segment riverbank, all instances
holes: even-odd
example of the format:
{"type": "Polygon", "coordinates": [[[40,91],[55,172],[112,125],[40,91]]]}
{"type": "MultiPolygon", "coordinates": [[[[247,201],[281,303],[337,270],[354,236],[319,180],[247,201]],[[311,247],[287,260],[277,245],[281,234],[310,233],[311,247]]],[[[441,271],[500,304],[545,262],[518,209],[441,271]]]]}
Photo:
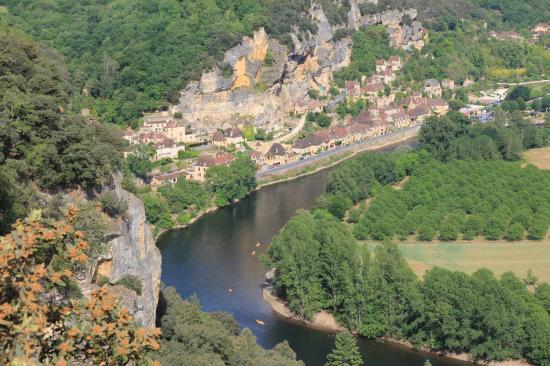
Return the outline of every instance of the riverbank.
{"type": "MultiPolygon", "coordinates": [[[[288,174],[281,173],[268,176],[264,181],[260,180],[257,186],[251,193],[265,187],[297,179],[306,176],[314,174],[337,165],[355,156],[360,153],[368,151],[376,151],[413,140],[419,132],[420,126],[414,128],[396,132],[390,135],[386,135],[384,140],[375,140],[372,143],[353,146],[353,150],[341,150],[338,155],[328,156],[323,159],[315,161],[293,168],[289,168],[288,174]],[[269,179],[275,177],[274,181],[269,179]]],[[[187,223],[182,225],[178,225],[168,229],[160,229],[155,236],[155,242],[163,234],[171,231],[185,229],[197,221],[204,216],[215,211],[221,207],[216,206],[213,206],[201,211],[187,223]]]]}
{"type": "MultiPolygon", "coordinates": [[[[287,306],[285,302],[272,293],[272,286],[266,285],[263,289],[263,298],[266,303],[270,305],[275,315],[288,321],[295,322],[312,328],[331,333],[337,333],[345,330],[345,328],[338,324],[335,318],[330,312],[323,310],[316,314],[311,321],[305,320],[294,314],[287,306]]],[[[421,351],[425,353],[458,360],[475,364],[489,366],[534,366],[523,360],[518,360],[496,361],[486,362],[472,361],[471,355],[467,353],[463,353],[459,354],[451,352],[437,351],[432,351],[424,347],[419,348],[407,341],[386,337],[382,337],[381,341],[399,345],[407,348],[421,351]]]]}
{"type": "Polygon", "coordinates": [[[305,320],[300,318],[291,312],[284,301],[272,294],[272,286],[265,286],[263,289],[262,296],[265,302],[269,304],[277,316],[287,321],[295,322],[316,329],[334,333],[340,332],[345,330],[345,328],[338,324],[336,320],[332,314],[323,310],[316,314],[311,321],[305,320]]]}
{"type": "MultiPolygon", "coordinates": [[[[337,333],[345,330],[345,328],[337,323],[336,319],[330,312],[323,310],[316,314],[311,321],[305,320],[297,316],[287,307],[286,302],[274,295],[272,291],[272,286],[268,284],[263,289],[263,298],[266,303],[270,305],[273,311],[277,316],[289,321],[296,322],[309,327],[320,330],[332,333],[337,333]]],[[[424,347],[418,348],[411,343],[405,340],[401,340],[387,337],[382,337],[382,341],[399,345],[407,348],[421,351],[426,353],[481,365],[492,366],[534,366],[524,360],[491,361],[487,362],[472,361],[472,356],[467,353],[458,353],[439,351],[432,351],[424,347]]]]}

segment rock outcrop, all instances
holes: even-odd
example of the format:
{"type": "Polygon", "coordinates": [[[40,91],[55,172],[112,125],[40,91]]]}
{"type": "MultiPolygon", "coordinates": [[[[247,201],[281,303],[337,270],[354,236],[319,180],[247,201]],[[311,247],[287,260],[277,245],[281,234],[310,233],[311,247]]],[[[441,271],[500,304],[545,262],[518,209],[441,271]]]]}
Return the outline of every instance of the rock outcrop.
{"type": "Polygon", "coordinates": [[[421,22],[413,20],[417,17],[417,9],[405,9],[401,10],[395,9],[390,9],[374,14],[368,14],[362,15],[360,9],[359,4],[368,1],[354,0],[350,0],[350,10],[348,14],[348,19],[347,26],[349,30],[357,30],[361,27],[370,25],[381,24],[387,27],[390,38],[391,46],[396,48],[413,49],[413,48],[420,49],[425,45],[425,39],[427,35],[427,30],[423,27],[421,22]]]}
{"type": "Polygon", "coordinates": [[[314,34],[291,35],[294,42],[294,48],[290,50],[276,40],[269,38],[263,28],[257,31],[250,37],[244,37],[241,44],[227,51],[223,61],[223,67],[232,69],[231,78],[224,78],[218,68],[204,74],[199,82],[190,83],[182,93],[177,108],[199,136],[211,133],[217,129],[248,124],[270,131],[282,130],[286,126],[293,126],[298,120],[289,116],[297,100],[307,99],[307,91],[312,88],[327,91],[334,71],[349,64],[351,53],[351,40],[347,38],[336,42],[333,38],[333,30],[325,15],[321,6],[315,5],[310,8],[310,16],[318,24],[318,32],[314,34]]]}
{"type": "Polygon", "coordinates": [[[115,227],[110,236],[115,238],[110,242],[110,258],[102,259],[103,269],[111,269],[102,273],[114,283],[127,276],[136,276],[141,282],[142,288],[140,294],[126,289],[121,293],[121,297],[140,323],[147,327],[155,327],[156,313],[160,289],[161,265],[161,256],[154,239],[150,228],[146,221],[144,206],[141,200],[134,195],[122,189],[117,183],[114,190],[118,198],[125,200],[128,204],[128,210],[125,218],[117,221],[115,227]]]}
{"type": "MultiPolygon", "coordinates": [[[[328,91],[334,71],[350,64],[352,48],[350,36],[339,40],[334,40],[334,29],[340,29],[346,25],[334,27],[330,24],[321,6],[314,3],[309,10],[308,16],[318,25],[316,35],[309,32],[291,34],[293,46],[291,50],[276,40],[269,38],[263,28],[253,33],[253,37],[244,37],[241,44],[227,51],[220,67],[203,74],[200,81],[191,83],[181,93],[179,104],[173,110],[181,112],[187,124],[191,125],[198,136],[206,136],[221,128],[236,127],[246,124],[270,131],[282,130],[286,127],[292,127],[297,123],[297,119],[292,117],[296,104],[308,102],[308,90],[316,88],[322,95],[328,91]]],[[[377,0],[350,0],[350,8],[347,25],[348,30],[356,30],[363,26],[381,24],[387,27],[392,46],[398,48],[423,48],[426,32],[420,22],[414,21],[417,15],[415,9],[401,10],[388,10],[370,15],[362,15],[359,5],[363,3],[377,4],[377,0]]]]}
{"type": "MultiPolygon", "coordinates": [[[[107,243],[105,252],[90,266],[89,271],[78,279],[81,290],[85,294],[98,286],[97,281],[103,276],[111,285],[109,289],[118,296],[119,300],[135,317],[140,324],[146,327],[155,327],[156,311],[160,292],[161,260],[160,252],[156,246],[150,227],[146,222],[145,211],[142,201],[134,195],[122,189],[120,185],[121,177],[116,177],[113,186],[105,189],[113,190],[117,198],[127,202],[128,209],[124,217],[112,218],[105,216],[104,218],[108,225],[105,239],[107,243]],[[119,282],[124,279],[128,280],[129,275],[141,285],[141,291],[137,291],[119,282]]],[[[76,194],[69,200],[73,204],[86,199],[83,194],[76,194]]]]}

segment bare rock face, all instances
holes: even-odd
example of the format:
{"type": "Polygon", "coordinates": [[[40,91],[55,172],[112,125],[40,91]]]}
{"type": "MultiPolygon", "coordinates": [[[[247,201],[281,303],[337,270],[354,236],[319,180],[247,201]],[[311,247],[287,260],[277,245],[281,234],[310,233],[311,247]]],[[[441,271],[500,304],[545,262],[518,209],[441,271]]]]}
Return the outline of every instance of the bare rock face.
{"type": "Polygon", "coordinates": [[[424,40],[427,34],[426,30],[419,21],[412,21],[410,25],[404,21],[405,17],[414,20],[417,16],[417,9],[403,9],[405,10],[392,9],[386,10],[380,13],[373,14],[361,15],[359,7],[361,0],[350,0],[350,11],[348,14],[348,21],[347,26],[349,30],[357,30],[363,26],[368,26],[377,24],[381,24],[387,27],[391,46],[397,48],[411,49],[413,48],[420,49],[425,45],[424,40]]]}
{"type": "Polygon", "coordinates": [[[351,53],[351,39],[344,39],[337,42],[333,41],[332,28],[320,5],[313,5],[310,9],[310,16],[318,24],[318,31],[315,35],[308,32],[299,37],[295,34],[291,35],[295,47],[290,51],[276,40],[270,40],[263,29],[256,31],[252,37],[244,37],[242,43],[227,51],[224,57],[224,64],[232,68],[233,74],[230,80],[222,77],[217,69],[203,75],[199,82],[190,83],[182,93],[177,108],[198,135],[207,135],[219,128],[230,126],[250,125],[270,131],[282,130],[286,126],[293,126],[299,119],[289,117],[297,100],[307,99],[308,90],[312,88],[328,90],[333,71],[349,64],[351,53]]]}
{"type": "Polygon", "coordinates": [[[135,316],[145,327],[151,327],[155,325],[157,307],[160,289],[161,265],[162,259],[153,237],[152,231],[146,222],[145,211],[142,201],[132,194],[124,190],[117,183],[115,190],[118,197],[127,200],[128,204],[127,218],[119,223],[118,231],[120,235],[111,242],[112,254],[112,272],[110,277],[112,281],[116,281],[127,275],[137,276],[142,281],[142,288],[141,295],[135,294],[136,311],[135,316]]]}
{"type": "MultiPolygon", "coordinates": [[[[156,245],[150,228],[146,221],[143,203],[134,195],[122,189],[119,183],[121,177],[115,177],[114,191],[117,197],[124,200],[128,203],[128,211],[124,218],[113,219],[108,237],[113,239],[109,243],[110,247],[107,253],[101,258],[93,269],[92,277],[104,276],[113,284],[127,276],[134,276],[138,278],[141,284],[141,293],[139,294],[135,291],[122,286],[116,286],[112,287],[113,292],[118,295],[120,302],[132,312],[138,322],[144,327],[155,327],[156,313],[160,289],[161,265],[161,255],[156,245]]],[[[88,282],[81,285],[84,293],[96,286],[88,282]]]]}
{"type": "Polygon", "coordinates": [[[332,27],[323,11],[322,6],[318,4],[313,4],[310,10],[310,14],[313,20],[317,23],[318,27],[318,31],[316,37],[316,41],[320,44],[328,42],[332,40],[333,36],[332,27]]]}

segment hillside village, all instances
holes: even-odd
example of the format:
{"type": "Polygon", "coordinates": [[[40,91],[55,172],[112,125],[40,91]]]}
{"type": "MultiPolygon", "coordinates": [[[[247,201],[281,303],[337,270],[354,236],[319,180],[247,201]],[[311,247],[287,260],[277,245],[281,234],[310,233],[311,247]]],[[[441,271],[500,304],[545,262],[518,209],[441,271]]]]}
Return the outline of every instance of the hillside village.
{"type": "MultiPolygon", "coordinates": [[[[244,153],[257,164],[258,171],[267,171],[272,168],[299,161],[336,148],[353,145],[423,123],[428,117],[445,115],[449,110],[449,105],[443,97],[444,93],[454,95],[458,89],[471,87],[474,82],[468,78],[462,81],[428,79],[420,82],[421,88],[400,83],[401,72],[408,58],[395,55],[375,62],[375,70],[372,75],[363,75],[360,80],[346,80],[338,88],[333,79],[333,72],[350,64],[351,44],[349,39],[334,41],[330,25],[320,7],[310,10],[320,26],[319,33],[312,36],[312,43],[307,45],[294,37],[294,51],[288,54],[285,47],[268,37],[263,29],[256,32],[252,38],[245,37],[240,45],[228,51],[224,60],[233,70],[231,77],[225,76],[219,68],[204,74],[199,82],[193,83],[181,93],[181,103],[160,112],[144,114],[142,126],[136,131],[129,129],[124,132],[124,138],[132,145],[148,144],[154,148],[152,160],[159,163],[162,169],[156,169],[151,180],[146,182],[154,188],[183,179],[204,182],[208,168],[218,165],[226,165],[234,161],[236,153],[244,153]],[[311,129],[306,127],[312,117],[320,115],[329,120],[329,127],[311,129]],[[337,109],[341,106],[363,105],[358,112],[339,114],[337,109]],[[257,89],[258,85],[273,85],[264,91],[257,89]],[[179,159],[186,164],[164,164],[179,159]],[[298,63],[294,61],[298,56],[304,58],[298,63]],[[304,126],[300,126],[301,120],[307,120],[304,126]]],[[[491,107],[504,102],[508,89],[502,88],[473,94],[468,91],[468,101],[459,111],[465,115],[482,122],[494,119],[491,107]]],[[[379,21],[388,28],[392,47],[407,50],[423,47],[428,35],[427,31],[415,22],[418,36],[408,43],[395,42],[395,30],[405,13],[390,13],[379,21]]],[[[490,31],[487,36],[496,39],[522,40],[521,34],[490,31]]],[[[550,25],[541,23],[532,29],[533,39],[550,35],[550,25]]]]}

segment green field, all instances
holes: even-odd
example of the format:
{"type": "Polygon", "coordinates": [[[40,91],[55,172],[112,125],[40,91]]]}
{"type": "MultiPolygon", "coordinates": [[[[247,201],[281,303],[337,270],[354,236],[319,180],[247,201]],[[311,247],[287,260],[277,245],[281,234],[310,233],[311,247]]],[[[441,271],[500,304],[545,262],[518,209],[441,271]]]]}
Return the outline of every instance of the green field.
{"type": "MultiPolygon", "coordinates": [[[[512,271],[520,278],[525,278],[526,273],[530,268],[540,281],[550,282],[550,242],[524,242],[520,243],[500,242],[489,242],[454,243],[405,243],[399,244],[401,250],[410,265],[420,278],[426,271],[434,266],[471,273],[482,267],[490,269],[497,275],[507,271],[512,271]]],[[[372,246],[377,245],[370,243],[367,245],[372,246]]]]}

